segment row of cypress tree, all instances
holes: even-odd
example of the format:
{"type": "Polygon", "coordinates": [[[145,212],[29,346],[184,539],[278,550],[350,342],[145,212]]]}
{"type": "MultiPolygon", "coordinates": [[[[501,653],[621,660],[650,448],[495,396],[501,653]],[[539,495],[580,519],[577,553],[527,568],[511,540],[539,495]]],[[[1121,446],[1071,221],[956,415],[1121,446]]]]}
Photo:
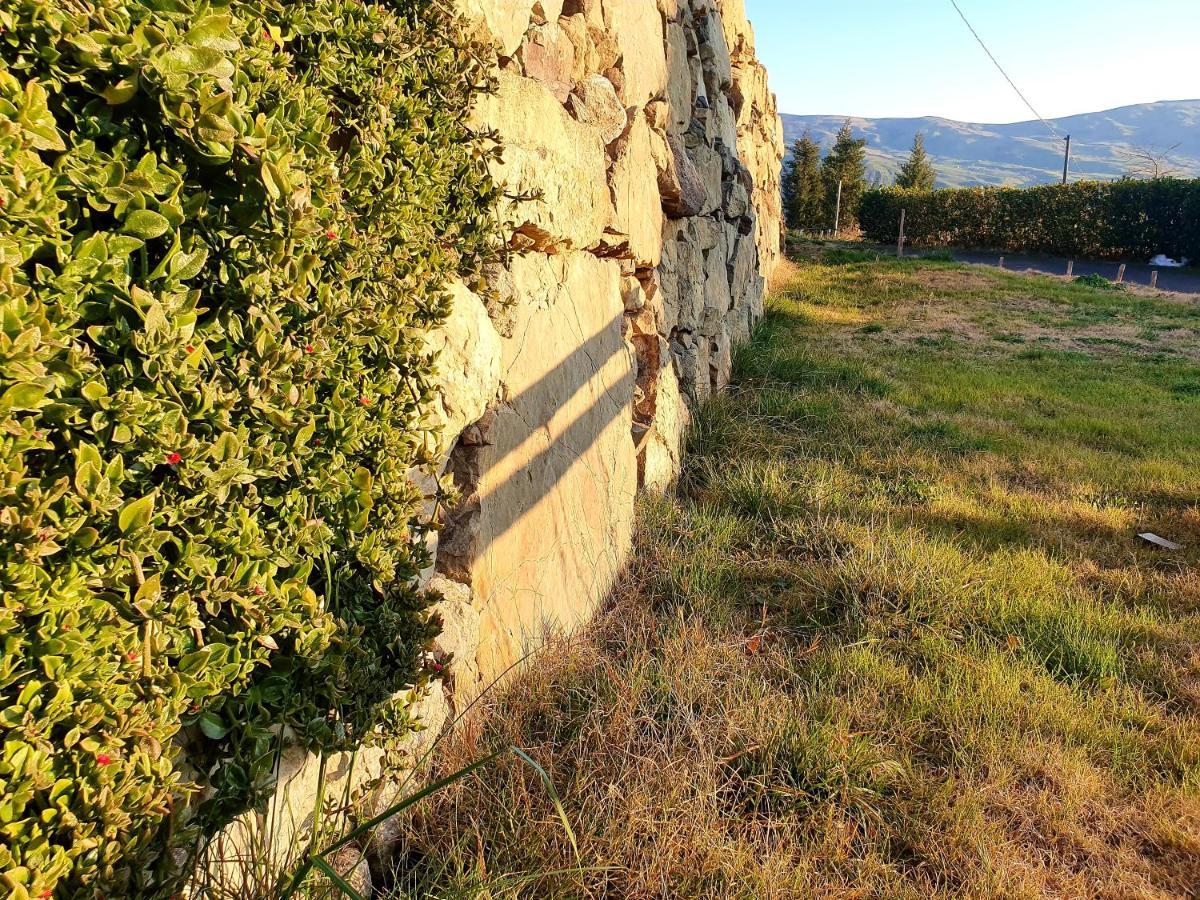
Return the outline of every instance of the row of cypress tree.
{"type": "MultiPolygon", "coordinates": [[[[835,227],[852,229],[856,226],[859,201],[868,187],[866,168],[866,140],[855,137],[848,119],[840,130],[829,152],[823,156],[821,146],[807,130],[794,144],[791,156],[785,166],[782,182],[784,214],[789,228],[813,231],[831,229],[835,227]],[[838,193],[839,183],[841,187],[840,216],[838,209],[838,193]]],[[[924,147],[924,136],[918,132],[909,156],[896,178],[895,185],[901,188],[929,191],[933,189],[937,176],[924,147]]]]}

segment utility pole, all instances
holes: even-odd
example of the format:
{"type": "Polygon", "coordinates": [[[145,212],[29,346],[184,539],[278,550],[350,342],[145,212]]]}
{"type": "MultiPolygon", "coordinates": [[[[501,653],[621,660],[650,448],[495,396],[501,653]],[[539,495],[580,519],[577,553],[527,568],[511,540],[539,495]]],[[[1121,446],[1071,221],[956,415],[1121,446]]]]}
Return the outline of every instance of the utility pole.
{"type": "Polygon", "coordinates": [[[834,237],[836,237],[839,231],[840,219],[840,210],[843,184],[843,180],[839,179],[837,192],[835,212],[834,231],[834,237]]]}
{"type": "Polygon", "coordinates": [[[1067,185],[1068,177],[1068,173],[1070,157],[1071,140],[1071,136],[1068,134],[1065,139],[1066,148],[1065,152],[1062,183],[1067,185]]]}

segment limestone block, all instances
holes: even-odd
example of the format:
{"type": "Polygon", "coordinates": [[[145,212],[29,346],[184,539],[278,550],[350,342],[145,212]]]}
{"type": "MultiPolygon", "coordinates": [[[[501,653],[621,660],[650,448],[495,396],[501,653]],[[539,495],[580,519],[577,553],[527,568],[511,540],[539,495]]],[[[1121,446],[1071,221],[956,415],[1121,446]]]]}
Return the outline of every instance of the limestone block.
{"type": "Polygon", "coordinates": [[[628,115],[621,103],[612,84],[603,75],[591,75],[576,84],[567,101],[567,108],[579,123],[597,130],[606,146],[623,134],[628,124],[628,115]]]}
{"type": "MultiPolygon", "coordinates": [[[[748,170],[752,184],[751,203],[755,213],[755,235],[762,274],[769,277],[781,256],[782,213],[780,183],[781,165],[784,153],[781,123],[777,111],[775,99],[769,88],[765,69],[753,58],[752,43],[737,54],[738,41],[730,40],[737,59],[733,70],[734,82],[731,92],[737,117],[737,150],[739,158],[748,170]]],[[[732,26],[726,20],[727,36],[732,26]]],[[[723,4],[735,0],[721,0],[723,4]]]]}
{"type": "Polygon", "coordinates": [[[629,255],[641,266],[656,266],[661,258],[663,234],[663,211],[659,193],[658,172],[652,147],[652,133],[640,109],[633,118],[628,131],[613,145],[613,162],[610,173],[610,186],[612,191],[614,215],[611,231],[628,235],[629,255]]]}
{"type": "Polygon", "coordinates": [[[709,145],[702,136],[698,136],[689,131],[685,138],[685,145],[687,154],[692,163],[705,190],[705,197],[698,214],[707,215],[719,209],[723,201],[722,188],[722,176],[723,168],[721,152],[709,145]]]}
{"type": "Polygon", "coordinates": [[[717,329],[710,342],[709,364],[711,385],[714,391],[721,391],[728,385],[732,367],[731,341],[729,335],[722,329],[717,329]]]}
{"type": "Polygon", "coordinates": [[[614,36],[604,30],[602,24],[591,23],[583,12],[567,16],[558,19],[558,26],[571,42],[574,49],[574,64],[573,77],[576,82],[594,74],[601,74],[615,66],[620,58],[620,51],[614,36]]]}
{"type": "Polygon", "coordinates": [[[710,339],[686,331],[678,331],[673,334],[669,345],[676,367],[682,392],[694,403],[703,402],[711,393],[711,385],[709,369],[709,357],[710,339]]]}
{"type": "Polygon", "coordinates": [[[679,327],[690,330],[699,326],[704,304],[704,259],[700,247],[695,219],[669,220],[665,228],[662,258],[657,272],[662,300],[659,331],[666,334],[679,327]]]}
{"type": "Polygon", "coordinates": [[[699,330],[702,334],[712,337],[723,331],[724,316],[733,303],[724,243],[710,250],[705,255],[705,263],[703,287],[704,304],[699,330]]]}
{"type": "Polygon", "coordinates": [[[671,23],[666,26],[666,46],[668,73],[666,100],[668,107],[668,128],[671,133],[682,134],[686,129],[693,115],[696,80],[693,76],[688,57],[687,37],[681,24],[671,23]]]}
{"type": "Polygon", "coordinates": [[[720,141],[727,147],[734,148],[736,144],[738,135],[737,126],[737,117],[726,94],[719,94],[712,101],[706,124],[706,133],[710,142],[720,141]]]}
{"type": "Polygon", "coordinates": [[[541,644],[547,632],[570,631],[589,618],[623,566],[630,546],[637,473],[630,434],[635,362],[622,336],[623,309],[619,263],[582,252],[553,256],[532,254],[514,259],[512,268],[518,296],[513,337],[503,342],[504,402],[496,409],[489,444],[480,448],[477,534],[469,575],[481,616],[479,660],[485,682],[541,644]]]}
{"type": "Polygon", "coordinates": [[[655,125],[651,112],[656,108],[654,103],[643,111],[650,130],[651,155],[657,172],[661,173],[669,169],[672,163],[671,156],[672,152],[667,141],[665,130],[655,125]]]}
{"type": "Polygon", "coordinates": [[[725,183],[723,190],[724,195],[723,204],[723,209],[725,217],[730,220],[740,219],[748,215],[751,211],[749,193],[740,180],[730,180],[725,183]]]}
{"type": "Polygon", "coordinates": [[[752,327],[752,322],[757,320],[761,313],[755,313],[750,306],[735,306],[726,313],[724,331],[729,337],[731,346],[737,346],[746,343],[750,338],[752,327]]]}
{"type": "Polygon", "coordinates": [[[602,0],[567,0],[563,5],[562,16],[582,15],[588,23],[599,28],[604,28],[603,9],[602,0]]]}
{"type": "Polygon", "coordinates": [[[480,619],[470,587],[438,575],[431,580],[429,588],[441,594],[442,598],[430,611],[441,619],[443,629],[433,642],[433,651],[438,662],[447,666],[452,685],[451,698],[455,709],[461,709],[477,695],[479,690],[479,675],[476,657],[479,644],[480,619]]]}
{"type": "Polygon", "coordinates": [[[481,416],[495,397],[500,384],[500,338],[490,320],[482,300],[458,281],[448,286],[451,296],[450,315],[444,323],[425,337],[425,351],[436,356],[435,366],[437,393],[433,414],[440,427],[439,453],[444,453],[450,448],[462,430],[481,416]]]}
{"type": "Polygon", "coordinates": [[[531,19],[536,24],[544,24],[555,21],[562,13],[565,4],[563,0],[536,0],[532,8],[531,19]]]}
{"type": "Polygon", "coordinates": [[[668,101],[664,99],[659,99],[650,102],[645,108],[647,120],[655,132],[664,135],[668,127],[670,116],[670,107],[668,101]]]}
{"type": "Polygon", "coordinates": [[[576,49],[569,36],[555,21],[530,29],[528,38],[518,51],[518,57],[525,75],[542,83],[561,103],[565,103],[575,82],[576,60],[576,49]]]}
{"type": "Polygon", "coordinates": [[[665,165],[658,169],[658,184],[664,212],[670,217],[675,219],[699,215],[704,208],[708,197],[708,192],[699,172],[685,148],[682,139],[671,133],[666,141],[670,154],[665,160],[665,165]]]}
{"type": "Polygon", "coordinates": [[[752,285],[749,290],[749,302],[750,318],[752,322],[757,322],[763,315],[765,310],[766,278],[759,269],[753,277],[752,285]]]}
{"type": "Polygon", "coordinates": [[[758,290],[755,278],[758,274],[758,259],[757,248],[752,236],[743,235],[727,223],[726,230],[730,248],[729,261],[729,274],[730,286],[735,303],[739,304],[750,301],[758,290]]]}
{"type": "Polygon", "coordinates": [[[681,463],[683,436],[690,421],[690,413],[681,390],[674,366],[669,356],[664,355],[664,366],[658,378],[654,425],[642,459],[642,484],[644,489],[656,492],[663,492],[672,484],[680,469],[681,463]]]}
{"type": "Polygon", "coordinates": [[[622,276],[621,283],[621,292],[624,309],[626,313],[637,313],[646,307],[648,299],[642,281],[633,276],[622,276]]]}
{"type": "Polygon", "coordinates": [[[732,58],[736,60],[753,59],[755,55],[755,45],[753,29],[746,15],[745,8],[745,0],[718,0],[717,4],[720,14],[726,42],[732,58]]]}
{"type": "Polygon", "coordinates": [[[727,244],[724,240],[727,229],[718,219],[711,217],[697,217],[691,222],[698,250],[707,251],[720,246],[727,248],[727,244]]]}
{"type": "Polygon", "coordinates": [[[457,7],[467,20],[495,43],[500,53],[505,56],[512,56],[519,46],[530,23],[535,0],[455,0],[457,7]]]}
{"type": "Polygon", "coordinates": [[[623,61],[622,66],[625,82],[621,95],[623,103],[627,106],[641,106],[663,93],[667,84],[667,65],[664,50],[663,20],[654,0],[604,0],[604,16],[607,30],[615,36],[623,61]]]}
{"type": "Polygon", "coordinates": [[[695,20],[695,27],[699,43],[699,53],[704,69],[705,81],[710,98],[722,93],[732,85],[732,63],[723,27],[717,14],[713,12],[706,15],[696,15],[695,20]]]}
{"type": "Polygon", "coordinates": [[[611,201],[606,179],[607,159],[600,130],[577,122],[542,83],[506,72],[500,72],[497,93],[482,98],[476,111],[476,122],[498,129],[504,142],[503,161],[495,166],[493,175],[513,193],[539,193],[541,198],[514,204],[510,211],[519,224],[517,230],[537,249],[585,248],[597,244],[612,217],[611,201]]]}

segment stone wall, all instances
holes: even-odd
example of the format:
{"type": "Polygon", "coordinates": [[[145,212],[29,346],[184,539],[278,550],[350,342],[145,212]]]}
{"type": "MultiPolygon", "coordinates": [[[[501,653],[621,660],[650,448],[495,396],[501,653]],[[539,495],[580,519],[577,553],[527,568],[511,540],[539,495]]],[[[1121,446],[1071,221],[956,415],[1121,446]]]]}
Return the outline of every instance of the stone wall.
{"type": "Polygon", "coordinates": [[[504,301],[489,313],[463,290],[441,344],[448,462],[464,501],[447,515],[436,560],[439,574],[469,589],[477,646],[454,679],[459,704],[538,646],[548,631],[570,631],[590,616],[627,560],[636,493],[665,488],[676,475],[689,406],[726,385],[734,343],[746,340],[762,309],[765,283],[780,254],[782,129],[740,0],[459,0],[464,12],[499,50],[499,89],[477,112],[479,124],[497,130],[506,148],[495,173],[512,194],[536,198],[512,204],[514,262],[495,277],[504,301]]]}
{"type": "MultiPolygon", "coordinates": [[[[677,474],[689,407],[728,383],[733,345],[746,339],[763,309],[764,285],[780,255],[782,129],[740,0],[458,0],[463,11],[499,50],[498,91],[475,112],[479,126],[497,130],[505,147],[495,173],[511,194],[531,197],[504,211],[513,223],[511,266],[492,275],[501,300],[490,308],[462,285],[455,285],[451,318],[428,342],[438,359],[442,458],[462,497],[456,508],[444,510],[431,585],[442,593],[443,633],[434,650],[449,673],[413,709],[427,727],[404,743],[411,765],[459,710],[555,632],[568,632],[588,620],[628,560],[637,492],[665,489],[677,474]]],[[[262,837],[257,822],[276,822],[272,843],[288,847],[311,819],[319,763],[294,751],[280,768],[281,788],[266,816],[244,817],[226,837],[248,852],[262,837]]],[[[340,758],[327,765],[328,792],[378,780],[386,765],[381,751],[364,750],[353,767],[340,758]]]]}

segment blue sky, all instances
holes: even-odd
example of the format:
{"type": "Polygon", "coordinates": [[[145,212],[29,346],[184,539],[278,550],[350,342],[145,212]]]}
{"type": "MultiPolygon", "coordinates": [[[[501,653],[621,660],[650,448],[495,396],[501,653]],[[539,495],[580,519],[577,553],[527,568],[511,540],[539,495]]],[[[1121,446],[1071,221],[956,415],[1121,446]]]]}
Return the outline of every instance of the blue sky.
{"type": "MultiPolygon", "coordinates": [[[[998,123],[1030,119],[1031,115],[984,54],[947,0],[744,0],[756,33],[759,56],[767,66],[783,113],[838,114],[872,117],[933,115],[978,122],[998,123]]],[[[1055,117],[1150,101],[1200,98],[1200,0],[959,0],[960,6],[1016,82],[1044,116],[1055,117]]]]}

